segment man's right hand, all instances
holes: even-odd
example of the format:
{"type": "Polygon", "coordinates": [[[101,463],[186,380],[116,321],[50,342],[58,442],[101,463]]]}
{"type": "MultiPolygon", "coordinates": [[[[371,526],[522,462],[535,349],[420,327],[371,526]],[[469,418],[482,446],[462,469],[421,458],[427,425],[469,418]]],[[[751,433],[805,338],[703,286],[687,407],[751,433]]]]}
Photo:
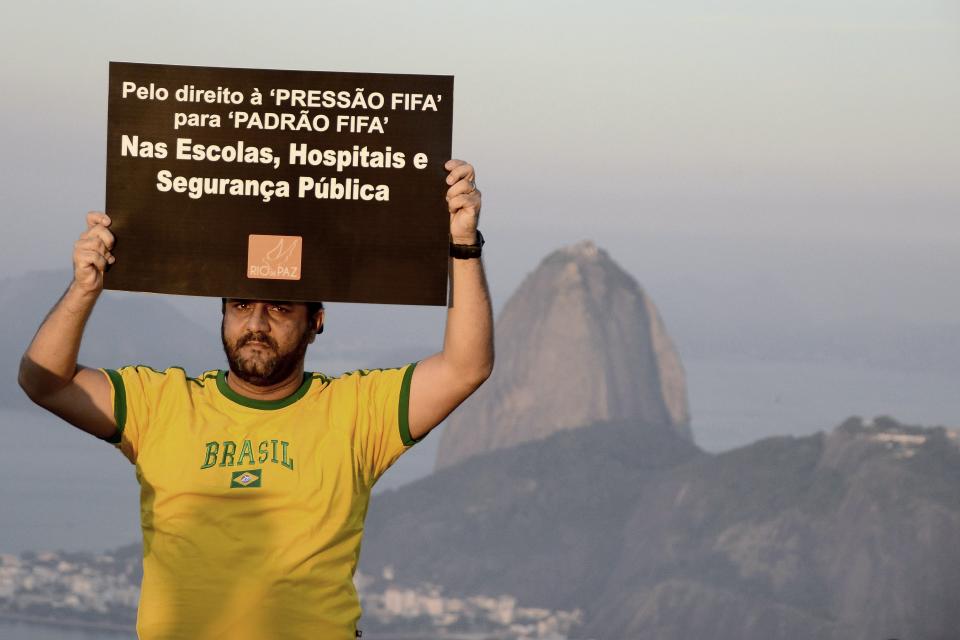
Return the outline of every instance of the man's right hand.
{"type": "Polygon", "coordinates": [[[73,259],[74,269],[74,285],[79,293],[98,295],[103,288],[104,273],[109,265],[115,263],[115,258],[111,252],[114,244],[114,236],[108,228],[111,223],[110,218],[103,212],[91,211],[86,216],[87,229],[80,237],[74,245],[73,259]]]}
{"type": "Polygon", "coordinates": [[[87,229],[75,244],[73,253],[74,277],[68,289],[41,324],[21,361],[18,379],[21,387],[34,402],[81,429],[101,438],[108,438],[115,434],[118,428],[111,401],[111,386],[105,373],[78,365],[77,358],[85,324],[103,288],[104,272],[115,259],[111,252],[115,238],[107,228],[112,222],[104,212],[89,212],[87,216],[87,229]]]}

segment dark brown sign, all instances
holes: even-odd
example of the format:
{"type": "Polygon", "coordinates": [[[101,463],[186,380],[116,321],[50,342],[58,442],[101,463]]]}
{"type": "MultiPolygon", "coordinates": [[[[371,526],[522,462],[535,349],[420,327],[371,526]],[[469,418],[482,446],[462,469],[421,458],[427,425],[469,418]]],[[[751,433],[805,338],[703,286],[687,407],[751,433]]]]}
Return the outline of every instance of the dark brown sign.
{"type": "Polygon", "coordinates": [[[104,282],[111,289],[241,298],[444,305],[446,298],[449,215],[446,209],[444,164],[451,156],[453,77],[196,67],[111,62],[109,84],[106,210],[113,220],[116,260],[104,282]]]}

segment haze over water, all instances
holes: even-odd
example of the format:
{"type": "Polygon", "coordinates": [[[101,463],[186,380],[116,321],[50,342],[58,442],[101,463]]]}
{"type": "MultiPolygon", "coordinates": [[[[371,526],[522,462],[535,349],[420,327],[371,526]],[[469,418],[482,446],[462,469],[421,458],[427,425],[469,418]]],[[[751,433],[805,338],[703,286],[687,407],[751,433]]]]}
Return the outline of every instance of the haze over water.
{"type": "MultiPolygon", "coordinates": [[[[893,416],[906,423],[957,425],[953,416],[960,415],[953,377],[941,374],[918,374],[834,364],[695,362],[686,364],[695,439],[707,451],[725,450],[774,435],[804,435],[833,428],[849,415],[864,415],[861,406],[879,407],[868,418],[884,413],[883,406],[890,407],[893,416]],[[886,404],[876,404],[876,397],[886,397],[886,404]],[[918,384],[922,394],[908,390],[918,384]]],[[[138,490],[133,466],[113,447],[73,429],[58,419],[39,412],[0,411],[0,433],[9,445],[0,449],[0,513],[4,513],[0,539],[0,553],[17,553],[28,550],[105,550],[140,540],[138,490]]],[[[440,432],[436,431],[400,458],[377,485],[377,491],[398,486],[431,472],[440,432]]]]}

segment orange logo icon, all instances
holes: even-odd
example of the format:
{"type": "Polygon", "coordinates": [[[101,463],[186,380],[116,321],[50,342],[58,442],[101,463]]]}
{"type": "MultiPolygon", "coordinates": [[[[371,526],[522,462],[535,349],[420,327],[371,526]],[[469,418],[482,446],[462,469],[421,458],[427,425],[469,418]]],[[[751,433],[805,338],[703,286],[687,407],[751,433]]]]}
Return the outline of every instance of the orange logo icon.
{"type": "Polygon", "coordinates": [[[302,246],[302,238],[298,236],[249,235],[247,278],[299,280],[301,276],[302,246]]]}

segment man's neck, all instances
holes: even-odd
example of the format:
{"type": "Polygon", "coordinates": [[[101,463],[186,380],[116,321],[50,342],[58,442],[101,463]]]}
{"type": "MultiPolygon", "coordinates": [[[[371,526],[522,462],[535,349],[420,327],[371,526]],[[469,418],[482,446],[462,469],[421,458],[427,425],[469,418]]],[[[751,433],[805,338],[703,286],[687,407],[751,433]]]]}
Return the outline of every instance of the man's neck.
{"type": "Polygon", "coordinates": [[[270,386],[260,386],[249,383],[228,371],[226,375],[226,381],[229,388],[238,394],[253,400],[270,401],[283,399],[293,394],[303,383],[304,368],[302,362],[293,373],[282,381],[270,386]]]}

